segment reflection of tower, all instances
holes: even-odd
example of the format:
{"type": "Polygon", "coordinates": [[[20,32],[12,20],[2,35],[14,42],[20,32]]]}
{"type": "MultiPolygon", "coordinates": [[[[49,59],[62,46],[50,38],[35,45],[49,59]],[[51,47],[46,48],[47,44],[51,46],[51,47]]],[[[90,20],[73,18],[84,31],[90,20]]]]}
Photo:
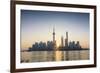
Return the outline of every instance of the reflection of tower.
{"type": "Polygon", "coordinates": [[[65,46],[68,47],[68,32],[66,32],[66,37],[65,42],[65,46]]]}
{"type": "Polygon", "coordinates": [[[64,47],[63,39],[63,35],[61,38],[61,47],[64,47]]]}
{"type": "Polygon", "coordinates": [[[53,49],[57,48],[56,47],[56,43],[55,36],[55,29],[53,27],[53,49]]]}

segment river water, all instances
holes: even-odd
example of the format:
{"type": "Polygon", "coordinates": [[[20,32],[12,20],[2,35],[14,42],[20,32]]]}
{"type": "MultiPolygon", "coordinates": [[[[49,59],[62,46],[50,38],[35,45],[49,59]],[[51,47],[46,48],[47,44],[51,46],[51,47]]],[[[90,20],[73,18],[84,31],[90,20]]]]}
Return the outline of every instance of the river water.
{"type": "Polygon", "coordinates": [[[31,62],[43,62],[56,61],[64,61],[77,60],[88,60],[89,58],[89,50],[81,50],[77,51],[35,51],[25,52],[27,51],[21,52],[21,62],[26,62],[24,63],[28,62],[26,63],[31,62]]]}

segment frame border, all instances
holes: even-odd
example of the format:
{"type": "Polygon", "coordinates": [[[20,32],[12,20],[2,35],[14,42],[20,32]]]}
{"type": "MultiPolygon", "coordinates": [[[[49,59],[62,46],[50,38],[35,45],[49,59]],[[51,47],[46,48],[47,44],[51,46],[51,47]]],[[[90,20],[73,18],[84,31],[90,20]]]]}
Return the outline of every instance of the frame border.
{"type": "Polygon", "coordinates": [[[73,4],[69,4],[55,3],[41,2],[27,1],[13,1],[11,0],[10,11],[11,11],[10,14],[11,18],[10,16],[10,24],[11,22],[10,29],[10,34],[11,32],[10,37],[10,49],[11,47],[10,53],[11,51],[10,56],[11,57],[10,60],[11,60],[10,63],[10,71],[11,73],[18,72],[24,72],[33,71],[37,71],[52,70],[67,69],[72,69],[81,68],[85,68],[96,67],[97,65],[96,58],[97,60],[96,56],[96,52],[97,54],[96,49],[96,39],[97,41],[96,36],[96,10],[97,10],[96,6],[92,5],[87,5],[73,4]],[[15,41],[16,35],[16,23],[15,25],[16,19],[15,13],[16,11],[16,4],[29,5],[35,5],[46,6],[61,7],[68,7],[77,8],[81,8],[94,9],[94,40],[93,38],[94,42],[94,64],[84,65],[80,65],[70,66],[66,66],[52,67],[44,67],[42,68],[43,67],[39,68],[30,68],[20,69],[16,69],[16,53],[15,55],[16,52],[15,47],[16,49],[15,45],[16,47],[16,39],[15,41]]]}

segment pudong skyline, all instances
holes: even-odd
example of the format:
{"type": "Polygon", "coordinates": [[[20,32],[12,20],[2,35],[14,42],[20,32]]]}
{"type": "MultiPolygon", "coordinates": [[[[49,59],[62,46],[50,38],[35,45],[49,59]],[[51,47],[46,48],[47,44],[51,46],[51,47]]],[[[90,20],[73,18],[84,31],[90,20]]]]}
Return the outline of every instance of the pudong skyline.
{"type": "Polygon", "coordinates": [[[61,43],[57,48],[56,41],[56,36],[55,29],[53,26],[53,30],[52,37],[53,35],[52,41],[48,40],[47,41],[47,42],[42,41],[38,42],[36,41],[33,45],[32,43],[32,47],[30,47],[29,46],[28,51],[47,51],[54,50],[52,51],[65,50],[76,50],[89,49],[87,48],[82,48],[79,41],[73,41],[75,40],[68,42],[68,32],[66,32],[66,36],[64,39],[62,35],[61,37],[61,43]]]}
{"type": "Polygon", "coordinates": [[[89,15],[88,13],[84,13],[62,12],[46,11],[37,11],[25,10],[21,10],[21,29],[22,27],[21,32],[21,49],[26,49],[32,46],[35,42],[39,42],[41,41],[45,42],[49,40],[53,41],[52,40],[52,29],[55,24],[55,26],[56,38],[55,38],[57,45],[58,48],[61,44],[61,36],[66,37],[65,32],[68,31],[69,33],[68,39],[69,38],[68,42],[75,40],[73,41],[79,41],[83,48],[89,48],[89,15]],[[59,13],[59,17],[58,15],[59,13]]]}

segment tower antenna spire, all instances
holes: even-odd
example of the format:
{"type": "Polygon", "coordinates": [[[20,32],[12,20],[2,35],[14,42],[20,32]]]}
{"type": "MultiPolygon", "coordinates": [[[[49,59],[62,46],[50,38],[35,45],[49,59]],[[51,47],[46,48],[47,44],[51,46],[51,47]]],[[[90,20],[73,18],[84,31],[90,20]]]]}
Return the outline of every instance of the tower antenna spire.
{"type": "Polygon", "coordinates": [[[55,32],[55,26],[53,26],[53,32],[55,32]]]}

